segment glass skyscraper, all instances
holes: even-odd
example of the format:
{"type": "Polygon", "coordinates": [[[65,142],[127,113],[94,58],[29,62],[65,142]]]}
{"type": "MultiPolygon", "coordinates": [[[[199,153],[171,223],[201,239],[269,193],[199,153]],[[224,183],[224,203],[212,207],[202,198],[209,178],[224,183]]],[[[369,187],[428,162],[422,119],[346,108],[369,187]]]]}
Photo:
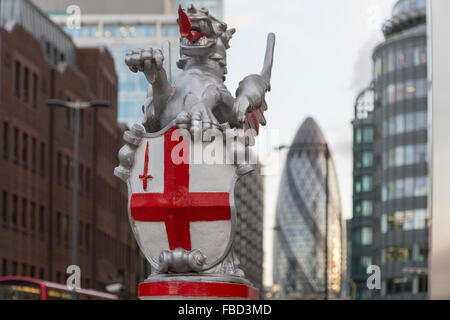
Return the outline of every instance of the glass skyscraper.
{"type": "Polygon", "coordinates": [[[385,22],[382,29],[386,39],[373,50],[373,81],[370,87],[358,96],[355,107],[354,134],[354,166],[352,240],[352,279],[357,283],[357,299],[425,299],[427,295],[428,233],[427,225],[428,217],[428,152],[427,75],[426,0],[400,0],[394,6],[392,18],[385,22]],[[366,267],[373,264],[381,267],[381,290],[368,290],[366,286],[367,275],[366,267]]]}
{"type": "Polygon", "coordinates": [[[342,276],[344,272],[344,257],[343,242],[344,236],[343,223],[341,217],[341,204],[336,174],[332,157],[320,128],[312,118],[308,118],[303,123],[297,133],[288,154],[279,190],[276,218],[276,228],[274,248],[274,285],[280,288],[280,297],[284,299],[320,299],[336,297],[340,292],[342,276]]]}

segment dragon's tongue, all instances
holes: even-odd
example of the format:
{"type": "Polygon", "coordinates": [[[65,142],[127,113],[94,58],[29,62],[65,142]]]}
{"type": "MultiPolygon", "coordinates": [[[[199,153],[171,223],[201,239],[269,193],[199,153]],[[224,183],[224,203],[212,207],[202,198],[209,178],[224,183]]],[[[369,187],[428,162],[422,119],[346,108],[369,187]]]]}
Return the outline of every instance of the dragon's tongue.
{"type": "Polygon", "coordinates": [[[191,22],[189,18],[181,7],[181,4],[178,9],[178,13],[179,17],[178,20],[180,31],[181,36],[187,38],[189,41],[194,42],[198,41],[198,40],[204,36],[208,37],[207,36],[206,34],[192,30],[191,29],[191,22]]]}
{"type": "Polygon", "coordinates": [[[182,37],[185,37],[189,39],[191,35],[191,23],[189,18],[181,7],[181,4],[178,9],[179,20],[178,18],[178,20],[180,29],[180,33],[182,37]]]}

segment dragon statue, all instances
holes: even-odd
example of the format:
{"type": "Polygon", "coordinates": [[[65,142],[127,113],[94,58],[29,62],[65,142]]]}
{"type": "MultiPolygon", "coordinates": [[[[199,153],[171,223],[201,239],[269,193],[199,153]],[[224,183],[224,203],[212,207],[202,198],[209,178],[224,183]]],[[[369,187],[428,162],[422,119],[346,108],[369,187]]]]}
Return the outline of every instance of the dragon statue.
{"type": "Polygon", "coordinates": [[[175,119],[178,126],[190,129],[191,133],[201,132],[209,128],[221,128],[225,127],[250,129],[251,135],[248,144],[254,144],[254,136],[258,134],[260,125],[266,125],[264,114],[267,107],[264,97],[266,92],[270,90],[270,83],[275,37],[273,33],[268,34],[267,46],[264,64],[261,74],[254,74],[246,77],[240,82],[235,99],[224,84],[227,67],[226,50],[230,47],[229,43],[236,29],[227,29],[227,25],[223,22],[209,14],[208,10],[203,8],[198,10],[191,4],[185,12],[180,6],[178,10],[178,22],[180,30],[180,59],[177,63],[178,67],[183,70],[172,86],[168,78],[167,71],[163,67],[164,56],[162,51],[158,49],[137,49],[127,53],[126,58],[126,64],[132,72],[143,72],[149,83],[147,98],[143,106],[144,118],[143,124],[147,132],[155,132],[163,128],[175,119]]]}
{"type": "MultiPolygon", "coordinates": [[[[179,128],[195,138],[211,129],[224,133],[231,132],[243,132],[245,139],[232,145],[233,155],[246,154],[249,146],[253,146],[261,124],[266,125],[264,113],[267,109],[265,94],[269,91],[275,41],[275,35],[269,32],[262,73],[247,76],[239,84],[235,98],[228,90],[224,83],[227,72],[227,61],[226,52],[235,29],[228,29],[226,24],[208,13],[207,9],[197,9],[191,4],[185,11],[180,6],[178,10],[178,21],[180,32],[180,59],[176,64],[182,71],[175,81],[171,83],[170,51],[149,48],[132,50],[126,54],[125,63],[133,73],[142,72],[149,83],[147,97],[143,105],[144,120],[124,133],[124,139],[127,143],[119,152],[120,165],[115,169],[115,175],[127,183],[129,192],[129,216],[132,228],[140,248],[152,266],[152,274],[142,286],[155,286],[156,281],[162,281],[168,286],[173,279],[189,280],[194,278],[207,284],[213,280],[245,283],[243,271],[238,268],[239,263],[232,250],[236,219],[236,211],[234,205],[234,185],[239,178],[255,168],[248,162],[205,165],[168,162],[175,147],[169,135],[179,128]]],[[[201,138],[199,145],[206,145],[205,140],[201,138]]]]}

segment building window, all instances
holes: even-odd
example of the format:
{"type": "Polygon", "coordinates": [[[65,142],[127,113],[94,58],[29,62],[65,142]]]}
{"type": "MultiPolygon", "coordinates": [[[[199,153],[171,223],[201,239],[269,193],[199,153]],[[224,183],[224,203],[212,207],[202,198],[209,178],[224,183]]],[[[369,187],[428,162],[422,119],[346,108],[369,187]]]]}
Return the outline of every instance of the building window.
{"type": "Polygon", "coordinates": [[[65,215],[63,219],[63,225],[64,241],[66,245],[68,244],[69,240],[69,217],[65,215]]]}
{"type": "Polygon", "coordinates": [[[32,172],[34,172],[36,171],[36,167],[37,147],[37,143],[36,138],[33,137],[32,140],[32,148],[31,153],[32,151],[31,158],[31,168],[32,172]]]}
{"type": "Polygon", "coordinates": [[[62,155],[59,151],[57,154],[57,183],[60,184],[61,184],[62,178],[62,155]]]}
{"type": "Polygon", "coordinates": [[[41,176],[45,176],[45,143],[41,142],[40,145],[40,172],[41,176]]]}
{"type": "Polygon", "coordinates": [[[7,191],[3,190],[2,193],[2,220],[3,224],[7,224],[8,218],[8,205],[7,200],[8,202],[8,195],[7,191]]]}
{"type": "Polygon", "coordinates": [[[24,133],[23,134],[22,139],[23,137],[22,144],[22,166],[25,168],[27,168],[28,155],[27,150],[28,152],[28,134],[24,133]]]}
{"type": "Polygon", "coordinates": [[[21,65],[19,61],[16,61],[15,64],[15,82],[14,80],[15,86],[15,95],[18,97],[20,97],[20,83],[21,65]]]}
{"type": "Polygon", "coordinates": [[[17,275],[17,271],[18,263],[15,261],[13,261],[12,266],[12,275],[17,275]]]}
{"type": "Polygon", "coordinates": [[[364,245],[371,245],[372,243],[372,228],[366,227],[365,227],[361,229],[361,244],[364,245]]]}
{"type": "Polygon", "coordinates": [[[33,233],[35,232],[36,214],[36,206],[35,202],[31,202],[30,207],[30,229],[32,232],[33,233]]]}
{"type": "Polygon", "coordinates": [[[22,198],[22,226],[25,230],[27,226],[27,200],[24,198],[22,198]]]}
{"type": "Polygon", "coordinates": [[[13,226],[17,226],[17,219],[18,201],[18,197],[17,195],[13,195],[12,212],[12,222],[13,226]]]}
{"type": "Polygon", "coordinates": [[[35,277],[35,266],[30,266],[30,277],[33,278],[35,277]]]}
{"type": "Polygon", "coordinates": [[[90,193],[90,169],[88,168],[86,168],[86,194],[89,195],[90,193]]]}
{"type": "Polygon", "coordinates": [[[32,105],[35,107],[37,104],[38,86],[38,78],[37,74],[34,73],[33,75],[32,86],[32,105]]]}
{"type": "Polygon", "coordinates": [[[355,143],[359,144],[360,143],[362,142],[362,130],[361,128],[357,128],[355,131],[355,143]]]}
{"type": "Polygon", "coordinates": [[[62,225],[61,218],[61,213],[59,212],[57,212],[56,219],[56,236],[57,244],[59,245],[61,242],[61,223],[62,225]]]}
{"type": "Polygon", "coordinates": [[[78,238],[79,246],[82,247],[83,245],[83,224],[81,220],[79,223],[78,234],[78,238]]]}
{"type": "Polygon", "coordinates": [[[45,232],[45,210],[44,206],[41,205],[39,211],[39,233],[41,237],[43,237],[45,232]]]}
{"type": "Polygon", "coordinates": [[[45,276],[44,268],[41,267],[39,270],[39,279],[43,280],[45,276]]]}
{"type": "Polygon", "coordinates": [[[372,189],[372,177],[368,176],[363,176],[362,179],[362,191],[365,192],[370,192],[372,189]]]}
{"type": "Polygon", "coordinates": [[[369,143],[373,142],[374,132],[372,127],[365,127],[363,131],[363,142],[365,143],[369,143]]]}
{"type": "Polygon", "coordinates": [[[26,67],[25,66],[24,73],[24,102],[27,103],[28,103],[29,99],[29,69],[26,67]]]}
{"type": "Polygon", "coordinates": [[[79,170],[79,181],[78,188],[80,193],[84,192],[83,191],[84,173],[84,166],[81,164],[80,163],[79,170]]]}
{"type": "Polygon", "coordinates": [[[88,224],[86,224],[85,240],[86,244],[86,249],[89,250],[90,246],[90,225],[88,224]]]}
{"type": "Polygon", "coordinates": [[[9,157],[9,124],[6,122],[4,122],[3,125],[3,155],[4,159],[8,159],[9,157]]]}
{"type": "Polygon", "coordinates": [[[372,167],[373,163],[373,153],[369,151],[365,151],[367,152],[363,152],[362,157],[362,163],[363,167],[367,168],[368,167],[372,167]]]}
{"type": "Polygon", "coordinates": [[[362,212],[362,216],[371,216],[372,214],[373,208],[372,201],[367,200],[363,200],[361,204],[362,212]]]}
{"type": "Polygon", "coordinates": [[[69,186],[70,178],[70,160],[69,156],[65,156],[64,169],[64,184],[67,188],[69,186]]]}
{"type": "Polygon", "coordinates": [[[65,124],[66,128],[70,128],[71,124],[71,109],[67,108],[65,108],[65,124]]]}
{"type": "Polygon", "coordinates": [[[416,177],[415,182],[415,189],[414,194],[416,197],[425,196],[427,195],[428,183],[428,178],[426,177],[416,177]]]}
{"type": "Polygon", "coordinates": [[[19,130],[18,128],[14,128],[14,135],[13,140],[14,138],[13,153],[13,157],[14,163],[18,164],[19,158],[19,145],[18,147],[19,141],[19,130]]]}

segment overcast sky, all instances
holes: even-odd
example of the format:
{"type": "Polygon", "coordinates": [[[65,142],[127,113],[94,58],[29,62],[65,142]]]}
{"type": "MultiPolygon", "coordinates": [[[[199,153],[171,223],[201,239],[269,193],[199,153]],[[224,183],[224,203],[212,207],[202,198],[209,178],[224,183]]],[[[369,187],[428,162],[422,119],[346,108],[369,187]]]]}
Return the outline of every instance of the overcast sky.
{"type": "MultiPolygon", "coordinates": [[[[264,56],[267,32],[275,32],[277,39],[272,77],[272,90],[266,97],[270,109],[267,113],[268,125],[264,131],[279,134],[267,143],[273,147],[278,144],[290,144],[301,123],[307,116],[311,116],[318,122],[330,146],[335,161],[340,188],[344,218],[351,218],[352,204],[352,130],[353,104],[357,93],[369,84],[371,77],[371,53],[374,46],[382,40],[381,25],[389,16],[395,0],[225,0],[225,21],[229,26],[237,29],[228,52],[228,74],[226,83],[230,91],[234,92],[240,80],[246,75],[260,71],[264,56]]],[[[274,152],[267,161],[270,169],[265,181],[265,271],[264,280],[267,285],[272,283],[272,252],[274,216],[280,178],[284,163],[285,152],[279,153],[274,152]]]]}

